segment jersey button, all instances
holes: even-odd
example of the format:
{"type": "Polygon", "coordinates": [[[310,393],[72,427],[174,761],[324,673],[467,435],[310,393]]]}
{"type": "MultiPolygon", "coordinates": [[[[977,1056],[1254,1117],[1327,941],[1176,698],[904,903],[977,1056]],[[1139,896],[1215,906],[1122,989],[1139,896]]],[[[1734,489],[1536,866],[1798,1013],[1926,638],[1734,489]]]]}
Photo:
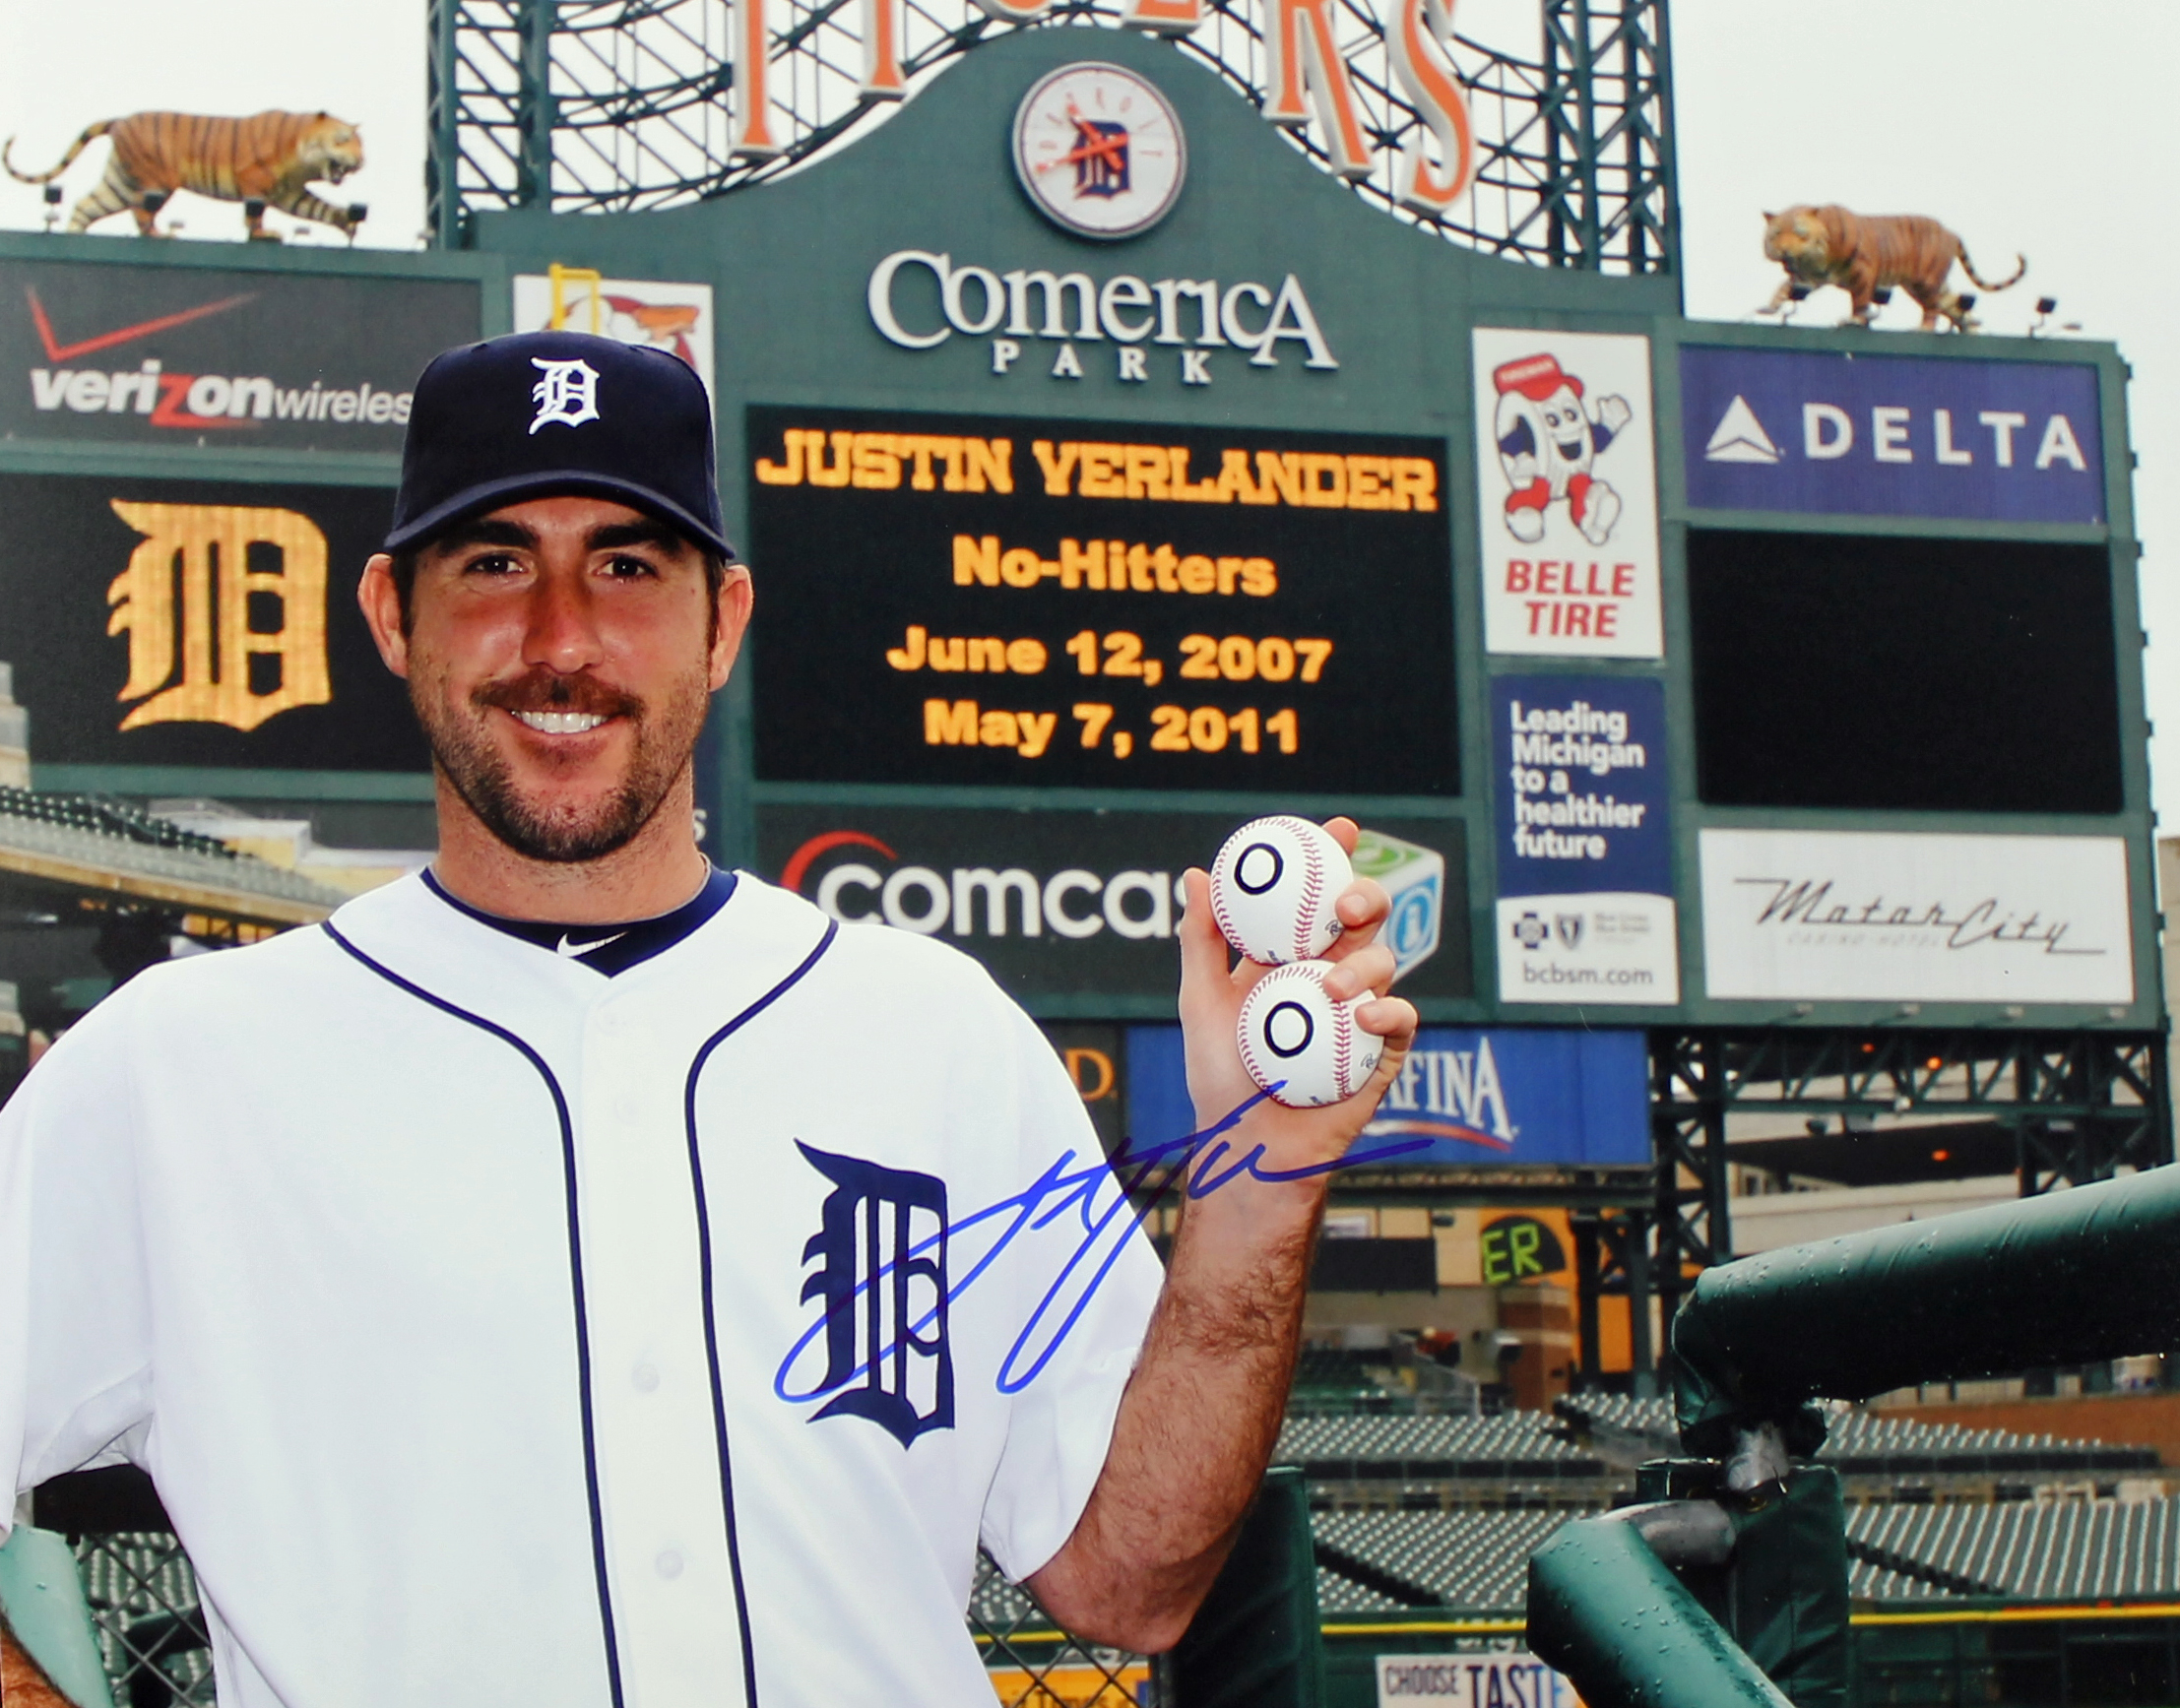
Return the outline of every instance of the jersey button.
{"type": "Polygon", "coordinates": [[[683,1561],[679,1551],[668,1550],[659,1554],[655,1562],[657,1571],[662,1578],[670,1580],[677,1578],[683,1570],[683,1561]]]}
{"type": "Polygon", "coordinates": [[[660,1372],[654,1364],[647,1361],[637,1363],[632,1372],[633,1385],[639,1392],[648,1393],[655,1391],[659,1387],[661,1380],[660,1372]]]}

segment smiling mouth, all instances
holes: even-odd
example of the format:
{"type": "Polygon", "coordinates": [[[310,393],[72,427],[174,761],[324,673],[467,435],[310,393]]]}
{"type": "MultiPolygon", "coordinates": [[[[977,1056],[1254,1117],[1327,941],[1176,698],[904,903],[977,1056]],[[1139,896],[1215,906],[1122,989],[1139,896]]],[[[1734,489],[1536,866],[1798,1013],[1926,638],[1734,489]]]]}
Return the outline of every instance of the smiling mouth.
{"type": "Polygon", "coordinates": [[[581,712],[557,712],[519,710],[510,714],[533,730],[549,734],[578,734],[591,731],[609,721],[604,715],[581,712]]]}
{"type": "Polygon", "coordinates": [[[1578,438],[1571,441],[1557,441],[1557,447],[1565,460],[1571,462],[1578,460],[1582,454],[1585,447],[1582,440],[1578,438]]]}

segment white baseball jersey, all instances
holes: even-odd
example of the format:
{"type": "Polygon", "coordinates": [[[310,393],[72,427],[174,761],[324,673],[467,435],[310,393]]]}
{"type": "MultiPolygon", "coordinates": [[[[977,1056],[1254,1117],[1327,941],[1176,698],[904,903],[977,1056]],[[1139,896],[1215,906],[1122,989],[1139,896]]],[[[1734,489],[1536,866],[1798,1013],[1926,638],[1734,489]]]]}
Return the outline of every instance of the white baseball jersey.
{"type": "Polygon", "coordinates": [[[695,932],[614,978],[472,918],[412,878],[344,906],[328,926],[150,970],[60,1041],[0,1116],[0,1455],[24,1488],[68,1469],[130,1460],[149,1468],[198,1571],[225,1708],[521,1701],[535,1708],[829,1708],[877,1703],[962,1708],[992,1696],[963,1617],[979,1539],[1019,1579],[1066,1541],[1093,1487],[1160,1280],[1063,1071],[1032,1024],[968,958],[909,932],[834,924],[806,903],[747,876],[695,932]]]}

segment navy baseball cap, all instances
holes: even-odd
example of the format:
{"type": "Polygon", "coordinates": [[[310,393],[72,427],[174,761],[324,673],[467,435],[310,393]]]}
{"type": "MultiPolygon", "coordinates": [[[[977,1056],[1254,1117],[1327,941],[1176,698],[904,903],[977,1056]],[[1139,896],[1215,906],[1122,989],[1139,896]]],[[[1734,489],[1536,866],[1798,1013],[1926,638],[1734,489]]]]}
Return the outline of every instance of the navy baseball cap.
{"type": "Polygon", "coordinates": [[[685,361],[664,350],[573,332],[539,332],[492,339],[444,351],[429,363],[415,387],[393,523],[384,547],[392,552],[416,545],[467,517],[530,498],[572,494],[615,499],[667,523],[730,561],[737,555],[724,536],[717,489],[711,403],[702,382],[685,361]]]}

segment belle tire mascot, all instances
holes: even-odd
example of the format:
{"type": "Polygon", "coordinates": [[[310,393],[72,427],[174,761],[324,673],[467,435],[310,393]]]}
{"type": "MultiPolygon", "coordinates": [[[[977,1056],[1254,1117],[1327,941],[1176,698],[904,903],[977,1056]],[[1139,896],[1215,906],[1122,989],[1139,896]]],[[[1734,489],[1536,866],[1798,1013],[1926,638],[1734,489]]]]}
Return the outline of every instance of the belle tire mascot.
{"type": "Polygon", "coordinates": [[[1494,432],[1510,490],[1504,507],[1507,531],[1526,544],[1544,538],[1547,508],[1564,500],[1573,524],[1594,547],[1605,544],[1622,511],[1622,500],[1614,488],[1591,474],[1594,462],[1633,416],[1626,399],[1608,395],[1597,400],[1595,416],[1585,412],[1583,381],[1563,371],[1555,355],[1540,353],[1504,364],[1493,371],[1499,399],[1494,432]]]}

